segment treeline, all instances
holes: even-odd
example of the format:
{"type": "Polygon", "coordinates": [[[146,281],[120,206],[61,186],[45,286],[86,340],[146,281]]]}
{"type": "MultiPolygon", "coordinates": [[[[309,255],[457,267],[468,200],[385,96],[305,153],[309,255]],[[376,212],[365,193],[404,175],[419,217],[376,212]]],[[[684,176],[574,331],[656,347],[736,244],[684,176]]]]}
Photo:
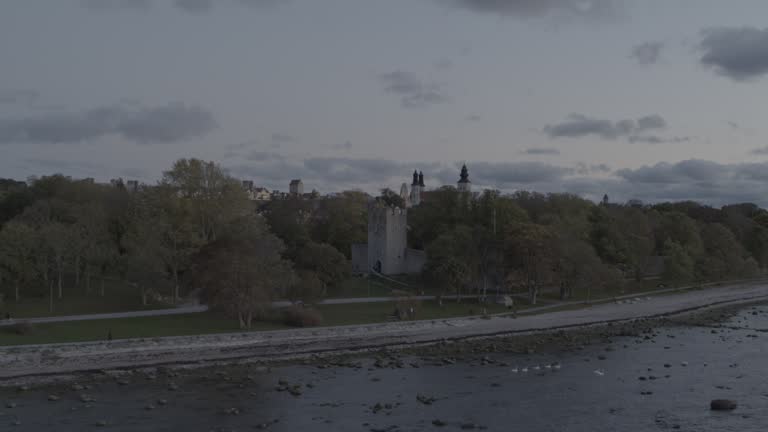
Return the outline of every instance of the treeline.
{"type": "Polygon", "coordinates": [[[768,265],[768,213],[754,204],[739,204],[715,208],[692,202],[665,203],[647,206],[610,204],[607,198],[599,204],[568,194],[544,194],[522,191],[509,195],[487,190],[477,196],[463,195],[450,186],[426,193],[422,204],[409,212],[409,241],[412,247],[427,249],[428,257],[425,275],[429,283],[457,293],[467,289],[481,292],[489,289],[506,291],[518,289],[527,291],[533,304],[543,288],[556,289],[562,299],[571,298],[576,290],[588,297],[593,289],[620,288],[629,279],[639,280],[658,269],[665,280],[679,284],[759,275],[768,265]]]}
{"type": "MultiPolygon", "coordinates": [[[[315,204],[312,212],[317,223],[308,226],[305,213],[296,210],[307,203],[299,200],[285,200],[263,209],[256,208],[239,181],[231,177],[215,163],[182,158],[154,185],[130,190],[120,181],[107,185],[55,175],[32,179],[29,184],[5,180],[0,186],[0,289],[6,299],[48,298],[52,307],[55,300],[66,297],[70,287],[83,288],[94,295],[104,295],[103,280],[114,279],[132,289],[146,303],[151,300],[174,303],[184,296],[199,296],[212,305],[228,312],[246,327],[264,311],[273,299],[286,297],[313,300],[323,296],[327,288],[348,277],[348,259],[332,245],[350,249],[346,243],[360,239],[360,232],[351,232],[350,208],[341,202],[365,202],[353,194],[315,204]],[[301,230],[290,221],[300,222],[301,230]]],[[[356,206],[353,213],[358,219],[354,227],[359,230],[365,217],[356,206]]]]}
{"type": "MultiPolygon", "coordinates": [[[[265,314],[271,301],[280,297],[312,304],[349,276],[351,244],[367,242],[367,193],[350,191],[322,199],[287,199],[259,203],[251,201],[240,183],[215,163],[182,158],[163,174],[158,184],[129,190],[122,182],[106,185],[54,175],[25,182],[0,181],[0,291],[7,300],[35,297],[51,301],[66,297],[73,286],[95,295],[104,295],[103,280],[115,279],[144,301],[177,302],[181,297],[199,298],[229,314],[245,328],[265,314]]],[[[534,303],[542,290],[554,290],[563,300],[604,288],[619,289],[630,279],[640,280],[657,268],[665,280],[679,284],[758,275],[768,267],[768,212],[751,203],[714,208],[691,202],[665,203],[647,206],[595,203],[570,194],[506,193],[488,190],[476,195],[462,194],[450,186],[424,193],[422,205],[409,210],[409,246],[428,251],[424,282],[448,293],[525,291],[534,303]]],[[[397,195],[386,189],[378,199],[393,206],[403,204],[397,195]]]]}

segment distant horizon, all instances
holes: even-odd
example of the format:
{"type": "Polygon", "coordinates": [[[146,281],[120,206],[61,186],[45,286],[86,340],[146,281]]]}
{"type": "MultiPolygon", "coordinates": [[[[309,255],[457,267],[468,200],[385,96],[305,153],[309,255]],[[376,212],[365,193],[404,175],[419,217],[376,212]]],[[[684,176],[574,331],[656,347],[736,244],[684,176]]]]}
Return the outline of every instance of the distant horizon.
{"type": "MultiPolygon", "coordinates": [[[[544,191],[531,188],[506,189],[485,185],[480,185],[472,182],[471,167],[471,162],[457,163],[458,167],[466,163],[469,170],[473,193],[481,193],[487,190],[498,191],[503,194],[511,195],[517,192],[528,192],[546,194],[570,194],[595,203],[599,204],[607,194],[610,204],[628,205],[633,201],[639,201],[645,205],[651,205],[663,203],[695,202],[703,206],[718,208],[730,205],[749,204],[754,204],[762,208],[768,208],[759,202],[755,201],[732,201],[713,204],[701,200],[682,198],[675,198],[655,200],[647,200],[636,197],[623,198],[612,196],[609,192],[598,193],[592,197],[567,191],[544,191]]],[[[149,180],[120,176],[108,178],[104,177],[86,176],[80,177],[62,172],[52,172],[47,174],[37,175],[31,175],[24,179],[1,177],[29,184],[31,180],[37,179],[48,176],[61,175],[76,181],[91,179],[96,183],[102,185],[110,185],[111,181],[120,179],[126,182],[133,180],[138,181],[140,185],[154,186],[160,182],[162,174],[156,178],[149,180]]],[[[362,192],[370,196],[378,196],[382,190],[386,188],[398,193],[402,185],[407,184],[410,190],[412,178],[412,171],[403,182],[395,184],[384,184],[372,189],[354,188],[346,188],[325,190],[318,188],[307,182],[302,178],[298,178],[304,185],[306,191],[315,190],[322,195],[335,194],[349,191],[362,192]]],[[[235,176],[224,167],[225,172],[240,181],[253,181],[253,186],[267,188],[270,192],[275,191],[288,193],[290,183],[293,178],[286,179],[285,185],[270,186],[258,183],[250,178],[235,176]]],[[[437,190],[447,186],[456,188],[456,181],[434,185],[434,179],[431,186],[426,180],[426,192],[437,190]]],[[[459,171],[458,168],[455,176],[458,182],[459,171]]],[[[424,179],[429,178],[425,173],[424,179]]]]}

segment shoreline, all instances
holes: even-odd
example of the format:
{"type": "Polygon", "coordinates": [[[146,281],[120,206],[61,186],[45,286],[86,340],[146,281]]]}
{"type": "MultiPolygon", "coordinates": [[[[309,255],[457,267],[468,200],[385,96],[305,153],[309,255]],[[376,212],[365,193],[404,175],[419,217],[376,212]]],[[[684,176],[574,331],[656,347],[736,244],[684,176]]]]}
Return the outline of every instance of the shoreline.
{"type": "Polygon", "coordinates": [[[515,318],[505,316],[461,318],[422,322],[418,321],[352,326],[213,335],[170,337],[166,338],[7,347],[0,349],[0,387],[17,386],[27,382],[46,383],[61,381],[74,375],[105,370],[143,369],[152,367],[193,368],[250,363],[273,363],[364,354],[384,350],[440,355],[448,352],[489,351],[501,350],[510,352],[531,353],[542,349],[571,350],[592,343],[592,339],[635,333],[665,324],[683,324],[697,313],[720,315],[729,308],[740,309],[749,305],[768,301],[768,283],[745,283],[674,294],[629,304],[607,303],[580,309],[552,312],[515,318]]]}

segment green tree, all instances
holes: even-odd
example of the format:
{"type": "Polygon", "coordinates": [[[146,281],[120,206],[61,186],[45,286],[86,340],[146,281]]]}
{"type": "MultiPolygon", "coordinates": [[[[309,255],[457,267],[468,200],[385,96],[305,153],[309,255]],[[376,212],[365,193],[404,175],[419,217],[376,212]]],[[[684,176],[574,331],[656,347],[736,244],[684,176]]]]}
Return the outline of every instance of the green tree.
{"type": "Polygon", "coordinates": [[[350,276],[350,264],[346,257],[338,251],[332,245],[308,242],[299,250],[294,260],[297,268],[306,271],[312,272],[319,279],[322,284],[324,296],[329,287],[335,286],[342,281],[350,276]]]}
{"type": "Polygon", "coordinates": [[[0,269],[5,275],[4,280],[13,283],[14,300],[19,301],[21,297],[20,293],[21,287],[28,285],[39,278],[39,267],[35,265],[39,260],[39,239],[36,232],[29,226],[18,221],[12,221],[5,224],[0,231],[0,269]]]}
{"type": "Polygon", "coordinates": [[[179,197],[187,202],[201,238],[207,241],[215,240],[218,232],[222,230],[224,226],[234,220],[252,212],[253,207],[249,200],[246,192],[238,181],[230,176],[218,165],[213,162],[206,162],[195,158],[177,160],[171,170],[164,172],[161,183],[175,192],[179,197]]]}
{"type": "Polygon", "coordinates": [[[686,249],[680,244],[673,240],[669,239],[664,243],[664,255],[666,256],[664,277],[667,279],[677,283],[684,283],[692,280],[694,276],[694,261],[691,257],[686,249]]]}
{"type": "Polygon", "coordinates": [[[194,259],[193,283],[204,290],[204,300],[215,308],[219,308],[238,320],[241,328],[251,328],[253,321],[263,315],[271,306],[271,301],[284,293],[293,283],[294,276],[290,262],[282,258],[283,245],[279,238],[268,232],[261,223],[242,221],[239,229],[225,234],[203,247],[194,259]]]}
{"type": "Polygon", "coordinates": [[[539,292],[541,288],[552,281],[554,277],[555,259],[553,244],[554,235],[550,228],[530,223],[520,223],[510,228],[506,234],[505,252],[507,267],[507,280],[513,285],[522,286],[528,293],[531,304],[536,304],[539,292]]]}

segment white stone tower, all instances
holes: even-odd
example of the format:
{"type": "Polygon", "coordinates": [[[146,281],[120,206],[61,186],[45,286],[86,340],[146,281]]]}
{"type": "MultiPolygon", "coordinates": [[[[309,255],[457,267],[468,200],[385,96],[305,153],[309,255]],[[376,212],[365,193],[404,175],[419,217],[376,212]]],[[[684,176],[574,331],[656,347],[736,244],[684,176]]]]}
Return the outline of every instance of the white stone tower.
{"type": "Polygon", "coordinates": [[[412,207],[411,206],[411,196],[407,183],[403,182],[401,186],[400,193],[400,197],[402,198],[406,208],[412,207]]]}
{"type": "Polygon", "coordinates": [[[418,206],[421,202],[421,197],[425,187],[424,182],[423,173],[421,172],[414,171],[413,175],[413,179],[411,187],[410,198],[410,202],[411,206],[418,206]]]}

